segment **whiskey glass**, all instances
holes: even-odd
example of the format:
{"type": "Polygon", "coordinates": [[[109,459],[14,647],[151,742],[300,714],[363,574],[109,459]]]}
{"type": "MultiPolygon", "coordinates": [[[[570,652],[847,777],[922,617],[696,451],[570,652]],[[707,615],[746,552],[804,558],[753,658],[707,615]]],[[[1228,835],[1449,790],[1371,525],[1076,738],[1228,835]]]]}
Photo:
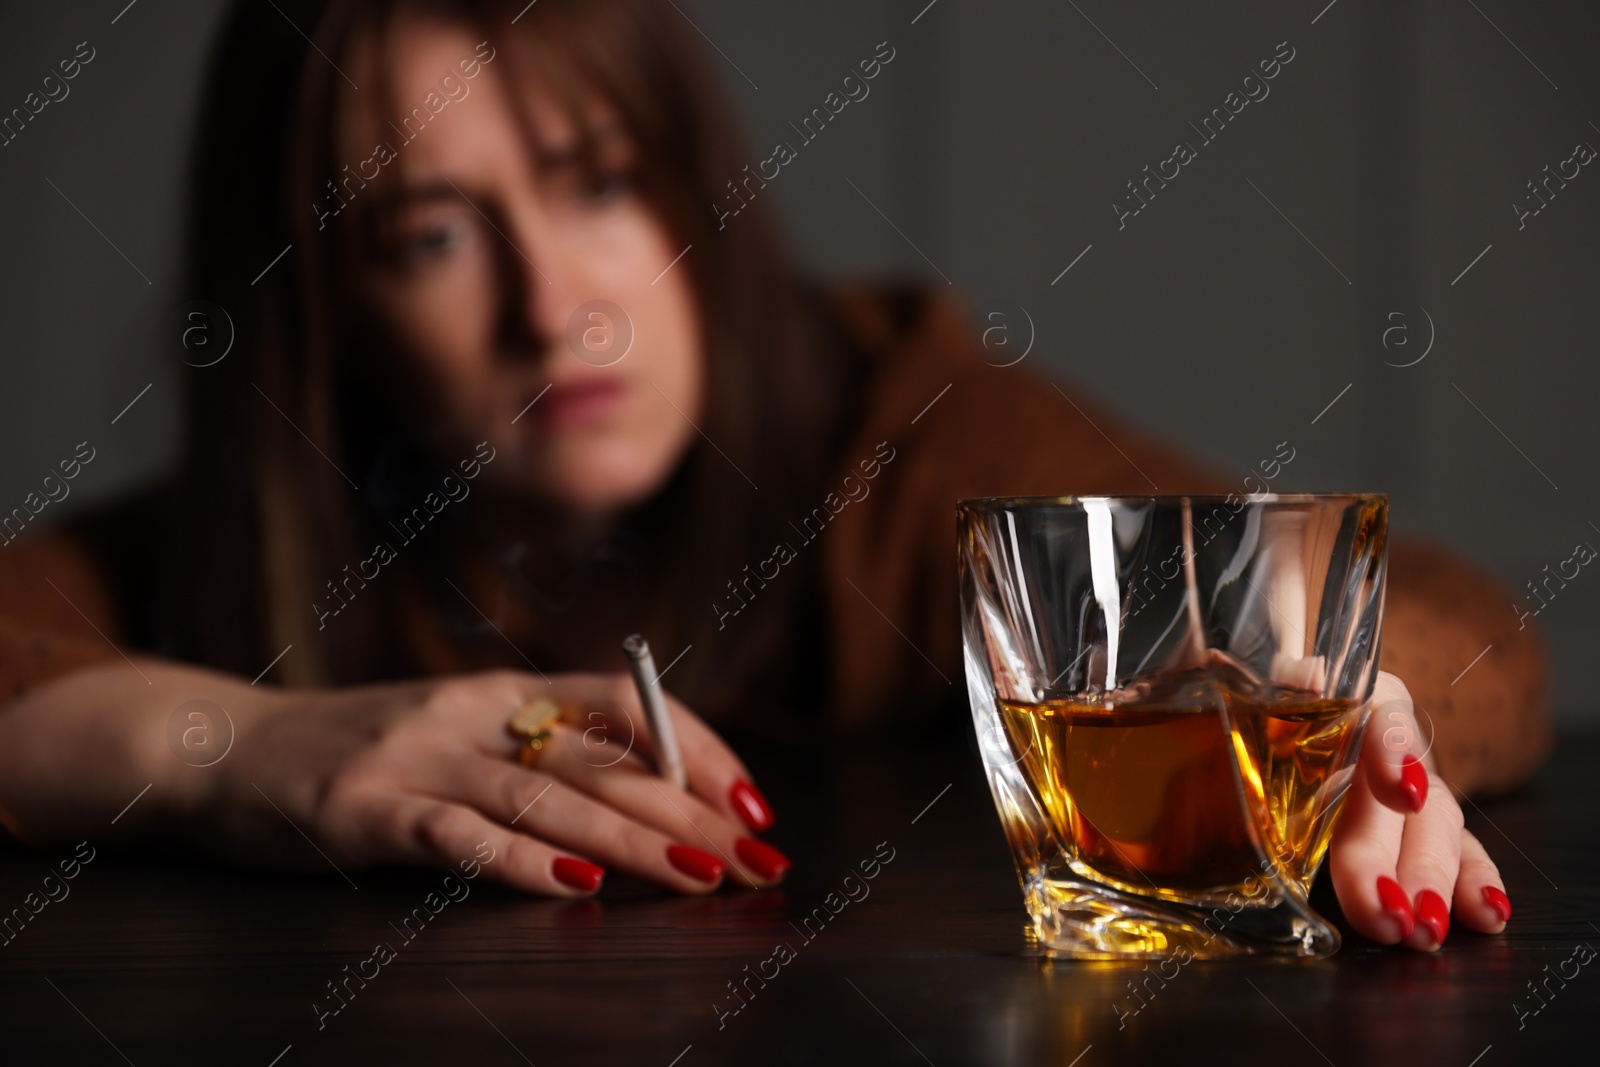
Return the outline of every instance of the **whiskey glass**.
{"type": "Polygon", "coordinates": [[[1281,956],[1325,957],[1339,948],[1339,933],[1306,900],[1355,769],[1376,678],[1386,571],[1387,498],[1379,494],[970,498],[957,506],[965,674],[986,776],[1019,874],[1035,945],[1047,955],[1086,958],[1281,956]]]}

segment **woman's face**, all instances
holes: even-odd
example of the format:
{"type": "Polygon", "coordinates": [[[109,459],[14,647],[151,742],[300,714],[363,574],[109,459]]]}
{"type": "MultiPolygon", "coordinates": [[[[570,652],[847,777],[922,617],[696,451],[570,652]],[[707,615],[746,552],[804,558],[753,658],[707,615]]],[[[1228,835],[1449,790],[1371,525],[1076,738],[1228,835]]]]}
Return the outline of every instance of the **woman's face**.
{"type": "MultiPolygon", "coordinates": [[[[392,30],[390,70],[379,70],[376,47],[357,48],[347,71],[363,91],[347,92],[338,131],[341,170],[335,182],[349,207],[373,210],[375,247],[356,257],[355,283],[383,330],[370,373],[428,439],[468,454],[484,439],[498,452],[485,474],[512,491],[535,495],[573,512],[597,516],[645,499],[663,485],[694,439],[702,405],[703,351],[689,274],[667,229],[633,186],[638,150],[610,107],[594,96],[582,102],[598,145],[599,174],[583,168],[577,125],[539,81],[512,82],[508,60],[450,23],[414,20],[392,30]],[[382,115],[375,104],[387,75],[395,115],[382,115]],[[512,94],[517,94],[533,129],[521,127],[512,94]],[[463,59],[480,64],[475,77],[464,76],[463,59]],[[349,175],[368,176],[382,172],[364,188],[349,175]]],[[[325,227],[355,221],[329,216],[325,227]]]]}

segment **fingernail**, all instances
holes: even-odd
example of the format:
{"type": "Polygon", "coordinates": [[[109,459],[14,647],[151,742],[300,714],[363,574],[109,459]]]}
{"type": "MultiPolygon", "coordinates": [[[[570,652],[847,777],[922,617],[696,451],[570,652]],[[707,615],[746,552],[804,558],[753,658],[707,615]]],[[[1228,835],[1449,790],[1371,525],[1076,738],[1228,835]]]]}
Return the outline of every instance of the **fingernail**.
{"type": "Polygon", "coordinates": [[[1429,780],[1426,770],[1416,756],[1407,754],[1402,761],[1401,786],[1409,796],[1413,812],[1420,812],[1425,805],[1429,786],[1429,780]]]}
{"type": "Polygon", "coordinates": [[[1414,927],[1414,919],[1410,903],[1403,889],[1395,880],[1387,876],[1379,876],[1376,885],[1381,908],[1401,925],[1400,939],[1403,940],[1410,935],[1414,927]]]}
{"type": "Polygon", "coordinates": [[[1441,946],[1449,929],[1449,913],[1443,898],[1430,888],[1417,893],[1414,906],[1416,922],[1429,930],[1433,947],[1441,946]]]}
{"type": "Polygon", "coordinates": [[[1511,907],[1507,895],[1500,889],[1494,886],[1484,886],[1482,890],[1482,897],[1485,903],[1491,908],[1502,923],[1508,922],[1511,915],[1511,907]]]}
{"type": "Polygon", "coordinates": [[[730,791],[730,800],[734,809],[749,828],[757,832],[765,831],[772,826],[774,819],[772,809],[762,794],[748,781],[740,779],[733,784],[730,791]]]}
{"type": "Polygon", "coordinates": [[[598,889],[605,874],[604,868],[572,857],[557,857],[552,862],[552,875],[560,883],[583,892],[592,893],[598,889]]]}
{"type": "Polygon", "coordinates": [[[791,867],[791,862],[783,853],[761,841],[747,837],[741,837],[736,844],[736,852],[741,862],[751,869],[764,880],[772,881],[778,878],[791,867]]]}
{"type": "Polygon", "coordinates": [[[675,843],[667,848],[667,857],[672,866],[681,872],[701,882],[714,883],[720,879],[725,868],[723,861],[708,853],[692,847],[675,843]]]}

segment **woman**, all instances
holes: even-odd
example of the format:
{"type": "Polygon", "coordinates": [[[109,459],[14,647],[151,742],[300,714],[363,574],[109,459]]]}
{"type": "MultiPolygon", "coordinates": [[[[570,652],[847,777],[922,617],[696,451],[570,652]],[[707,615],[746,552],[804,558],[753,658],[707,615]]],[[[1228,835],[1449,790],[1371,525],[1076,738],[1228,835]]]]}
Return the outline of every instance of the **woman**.
{"type": "MultiPolygon", "coordinates": [[[[759,197],[731,217],[724,199],[747,162],[683,20],[669,5],[631,0],[317,4],[239,5],[218,55],[199,148],[192,287],[230,310],[239,340],[226,359],[193,371],[185,465],[173,487],[0,553],[0,816],[26,842],[93,832],[138,793],[114,829],[131,837],[188,837],[256,863],[306,863],[305,836],[336,863],[458,863],[489,842],[492,876],[533,894],[588,895],[612,869],[688,893],[778,882],[790,861],[755,837],[774,817],[737,758],[704,721],[788,737],[881,729],[904,711],[963,734],[951,509],[961,495],[1247,490],[1128,432],[1084,400],[976,358],[955,309],[912,288],[822,292],[790,275],[759,197]],[[621,636],[646,632],[669,674],[690,780],[683,792],[649,775],[636,698],[617,669],[621,636]],[[225,707],[236,734],[227,756],[201,769],[174,758],[168,728],[192,700],[225,707]],[[507,732],[508,717],[538,697],[574,709],[532,756],[507,732]]],[[[1498,932],[1511,911],[1499,875],[1445,788],[1505,788],[1527,775],[1548,743],[1543,662],[1532,631],[1512,628],[1497,586],[1434,549],[1394,547],[1378,713],[1332,852],[1332,877],[1350,923],[1377,942],[1435,950],[1451,922],[1498,932]],[[1415,728],[1407,685],[1432,715],[1435,745],[1415,728]],[[1493,646],[1456,687],[1449,679],[1484,646],[1493,646]]],[[[894,53],[884,45],[859,74],[869,80],[894,53]]]]}

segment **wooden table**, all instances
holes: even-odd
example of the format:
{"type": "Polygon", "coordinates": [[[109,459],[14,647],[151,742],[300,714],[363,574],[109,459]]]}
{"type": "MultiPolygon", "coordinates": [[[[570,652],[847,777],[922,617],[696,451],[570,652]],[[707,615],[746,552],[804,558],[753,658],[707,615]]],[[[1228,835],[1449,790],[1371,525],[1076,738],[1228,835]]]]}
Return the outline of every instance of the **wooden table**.
{"type": "MultiPolygon", "coordinates": [[[[1133,1005],[1125,986],[1140,964],[1048,962],[1026,951],[1019,890],[971,744],[957,752],[847,753],[825,760],[753,751],[751,761],[780,814],[773,838],[797,863],[784,888],[680,900],[616,879],[598,901],[554,902],[521,898],[479,879],[406,942],[395,926],[443,883],[441,872],[392,870],[297,876],[233,870],[186,857],[136,858],[104,849],[0,951],[0,1063],[250,1065],[411,1063],[504,1065],[907,1064],[1074,1064],[1263,1062],[1275,1051],[1298,1064],[1488,1067],[1516,1063],[1595,1063],[1600,962],[1580,967],[1536,1015],[1527,983],[1564,968],[1579,944],[1600,945],[1600,739],[1568,739],[1531,787],[1467,815],[1503,867],[1516,916],[1503,937],[1453,930],[1441,954],[1426,956],[1374,947],[1346,930],[1345,948],[1331,961],[1191,963],[1120,1027],[1114,1004],[1133,1005]],[[809,940],[791,924],[820,906],[862,862],[892,849],[893,858],[809,940]],[[378,941],[397,950],[341,1012],[320,1019],[312,1002],[336,1006],[326,987],[369,959],[378,941]],[[739,1013],[729,987],[760,971],[739,1013]],[[780,942],[793,953],[770,963],[780,942]]],[[[0,854],[0,908],[19,906],[70,848],[0,854]]],[[[1338,915],[1324,878],[1313,901],[1325,915],[1338,915]]]]}

